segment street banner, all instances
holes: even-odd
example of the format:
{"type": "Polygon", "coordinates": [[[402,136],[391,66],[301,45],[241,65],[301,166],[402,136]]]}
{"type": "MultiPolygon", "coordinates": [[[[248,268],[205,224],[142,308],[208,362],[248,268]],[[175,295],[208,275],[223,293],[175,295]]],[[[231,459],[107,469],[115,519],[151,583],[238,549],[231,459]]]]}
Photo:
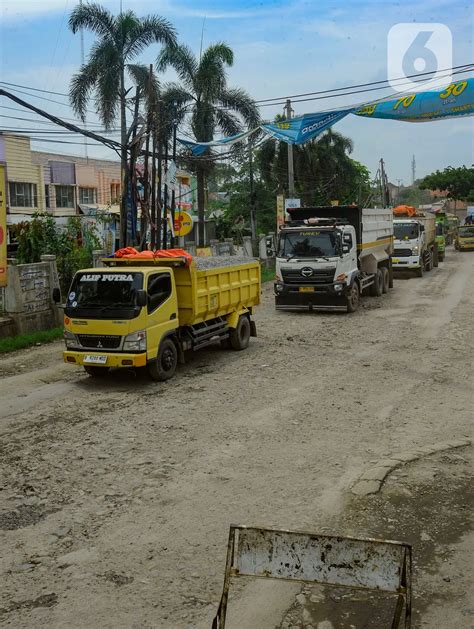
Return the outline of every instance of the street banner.
{"type": "Polygon", "coordinates": [[[425,91],[408,94],[401,94],[396,98],[384,101],[366,104],[355,111],[355,115],[371,118],[390,119],[411,122],[423,122],[474,114],[474,77],[454,82],[441,89],[430,91],[425,91]]]}
{"type": "Polygon", "coordinates": [[[6,187],[5,166],[0,164],[0,287],[7,287],[7,235],[6,212],[6,187]]]}
{"type": "Polygon", "coordinates": [[[273,123],[263,124],[260,128],[275,138],[290,144],[302,144],[316,137],[353,111],[352,107],[351,109],[346,109],[308,114],[288,120],[273,123]]]}

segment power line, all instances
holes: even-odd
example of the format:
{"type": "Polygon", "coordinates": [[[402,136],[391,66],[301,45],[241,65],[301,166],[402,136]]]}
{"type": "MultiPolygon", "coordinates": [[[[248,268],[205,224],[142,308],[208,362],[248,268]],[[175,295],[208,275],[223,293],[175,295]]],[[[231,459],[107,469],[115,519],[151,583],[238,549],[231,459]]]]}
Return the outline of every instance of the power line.
{"type": "MultiPolygon", "coordinates": [[[[7,105],[0,105],[0,109],[4,109],[12,111],[16,111],[18,112],[25,113],[24,108],[5,106],[7,105]]],[[[77,123],[81,122],[78,118],[72,118],[64,117],[61,119],[68,121],[77,123]]],[[[92,124],[98,126],[103,126],[102,123],[98,122],[88,122],[88,125],[92,124]]],[[[50,122],[37,120],[36,122],[41,122],[45,124],[55,124],[50,122]]]]}
{"type": "Polygon", "coordinates": [[[277,97],[273,98],[256,100],[255,103],[262,103],[290,98],[296,98],[342,91],[349,89],[356,89],[390,82],[391,83],[401,81],[405,81],[411,78],[416,78],[430,74],[450,72],[454,70],[465,68],[474,64],[470,63],[468,64],[464,64],[441,70],[435,70],[406,76],[393,79],[387,79],[349,86],[320,91],[297,94],[283,97],[277,97]]]}

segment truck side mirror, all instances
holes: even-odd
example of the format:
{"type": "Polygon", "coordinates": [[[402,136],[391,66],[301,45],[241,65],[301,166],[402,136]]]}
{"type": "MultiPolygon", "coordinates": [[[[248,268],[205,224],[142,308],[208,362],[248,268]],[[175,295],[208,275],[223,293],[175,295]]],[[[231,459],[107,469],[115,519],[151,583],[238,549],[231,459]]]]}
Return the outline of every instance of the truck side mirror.
{"type": "Polygon", "coordinates": [[[53,287],[52,296],[53,302],[57,304],[60,303],[61,299],[61,295],[60,288],[56,287],[54,289],[53,287]]]}
{"type": "Polygon", "coordinates": [[[137,300],[137,305],[141,308],[147,305],[147,293],[144,289],[141,289],[137,290],[137,297],[136,302],[137,300]]]}
{"type": "Polygon", "coordinates": [[[422,223],[420,226],[420,232],[424,233],[423,232],[425,231],[425,227],[422,223]]]}

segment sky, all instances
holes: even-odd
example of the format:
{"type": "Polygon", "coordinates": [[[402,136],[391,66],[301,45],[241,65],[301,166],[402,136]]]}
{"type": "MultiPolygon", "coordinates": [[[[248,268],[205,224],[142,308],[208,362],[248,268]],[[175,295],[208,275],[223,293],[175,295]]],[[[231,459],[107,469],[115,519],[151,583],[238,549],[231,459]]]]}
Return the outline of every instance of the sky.
{"type": "MultiPolygon", "coordinates": [[[[204,47],[223,40],[234,50],[234,65],[229,70],[229,85],[243,88],[257,100],[276,98],[361,84],[386,79],[389,71],[388,62],[393,65],[405,58],[404,72],[411,73],[446,67],[450,47],[446,32],[452,36],[452,67],[473,62],[473,7],[469,0],[398,0],[347,0],[341,2],[323,0],[102,0],[101,4],[113,11],[133,9],[139,16],[153,13],[165,17],[177,28],[179,40],[199,53],[202,38],[204,47]],[[390,36],[390,29],[398,24],[416,25],[421,23],[444,25],[444,38],[430,40],[426,66],[401,53],[403,46],[410,46],[390,36]]],[[[67,94],[71,77],[79,68],[81,60],[80,37],[69,30],[67,22],[76,0],[0,0],[1,19],[0,45],[1,81],[28,87],[15,89],[26,91],[33,88],[67,94]]],[[[391,121],[364,119],[350,115],[334,126],[336,130],[350,137],[354,143],[353,157],[364,164],[375,174],[380,157],[384,160],[389,179],[407,185],[411,182],[411,161],[415,155],[417,178],[448,166],[471,165],[474,161],[474,117],[414,124],[391,121]]],[[[295,115],[326,110],[370,101],[394,93],[390,88],[373,92],[293,103],[295,115]]],[[[39,123],[36,115],[6,108],[18,106],[2,96],[0,100],[0,128],[33,129],[32,137],[44,137],[38,130],[60,130],[48,124],[39,123]],[[18,120],[7,116],[32,119],[18,120]]],[[[36,92],[42,99],[15,92],[18,96],[56,115],[70,119],[74,118],[67,96],[36,92]]],[[[77,143],[65,144],[33,141],[33,149],[84,155],[83,140],[76,136],[48,134],[46,138],[77,143]]],[[[89,156],[114,159],[114,153],[100,145],[87,148],[89,156]]],[[[282,111],[282,105],[261,107],[262,117],[269,120],[282,111]]],[[[142,63],[152,63],[160,50],[156,44],[140,57],[142,63]]],[[[91,103],[88,124],[90,128],[102,129],[91,103]]],[[[85,38],[85,57],[95,39],[87,32],[85,38]]],[[[176,78],[170,70],[161,78],[165,82],[176,78]]]]}

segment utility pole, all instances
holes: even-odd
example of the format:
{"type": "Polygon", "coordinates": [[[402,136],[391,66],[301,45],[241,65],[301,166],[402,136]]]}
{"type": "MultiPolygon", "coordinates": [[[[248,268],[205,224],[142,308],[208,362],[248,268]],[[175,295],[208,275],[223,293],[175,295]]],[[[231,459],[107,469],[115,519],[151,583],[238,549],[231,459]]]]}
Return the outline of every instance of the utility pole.
{"type": "Polygon", "coordinates": [[[252,143],[249,139],[249,170],[250,204],[250,218],[251,232],[252,246],[256,248],[257,242],[257,233],[256,216],[255,197],[254,182],[253,159],[252,143]]]}
{"type": "MultiPolygon", "coordinates": [[[[289,198],[294,198],[295,194],[294,181],[294,174],[293,151],[293,145],[288,142],[288,194],[289,198]]],[[[286,116],[286,120],[291,120],[292,116],[294,112],[291,107],[291,100],[287,99],[284,109],[286,116]]]]}
{"type": "Polygon", "coordinates": [[[401,179],[397,179],[397,203],[399,206],[400,202],[400,193],[401,179]]]}
{"type": "Polygon", "coordinates": [[[413,155],[412,160],[411,168],[412,172],[412,185],[414,185],[416,177],[416,166],[415,155],[413,155]]]}
{"type": "MultiPolygon", "coordinates": [[[[176,181],[175,181],[172,188],[171,199],[171,219],[172,225],[170,247],[174,249],[175,243],[174,230],[174,226],[176,206],[176,194],[175,190],[176,186],[176,181]]],[[[172,159],[175,168],[176,166],[177,135],[177,134],[177,103],[174,104],[174,112],[172,144],[172,159]]]]}

